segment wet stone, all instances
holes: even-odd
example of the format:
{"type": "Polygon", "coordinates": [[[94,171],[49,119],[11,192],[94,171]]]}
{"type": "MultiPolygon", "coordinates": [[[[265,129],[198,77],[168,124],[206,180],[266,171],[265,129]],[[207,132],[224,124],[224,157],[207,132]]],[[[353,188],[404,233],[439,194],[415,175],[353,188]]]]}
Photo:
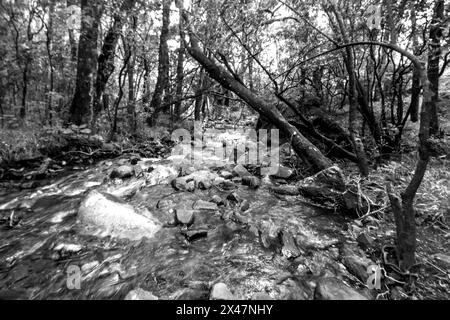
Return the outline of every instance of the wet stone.
{"type": "Polygon", "coordinates": [[[204,229],[189,229],[191,230],[183,231],[183,234],[189,242],[192,242],[199,239],[206,238],[208,235],[208,230],[204,229]]]}
{"type": "Polygon", "coordinates": [[[124,179],[132,177],[134,174],[134,168],[131,166],[125,165],[123,165],[117,168],[114,168],[110,175],[110,178],[113,179],[117,178],[124,179]]]}
{"type": "Polygon", "coordinates": [[[218,208],[216,203],[201,200],[197,200],[193,205],[193,209],[196,210],[217,210],[218,208]]]}
{"type": "Polygon", "coordinates": [[[224,202],[220,196],[216,195],[215,195],[211,198],[211,202],[212,202],[218,205],[222,205],[224,202]]]}
{"type": "Polygon", "coordinates": [[[251,176],[251,174],[249,172],[243,165],[239,164],[233,169],[233,174],[236,176],[242,177],[247,176],[251,176]]]}
{"type": "Polygon", "coordinates": [[[140,288],[139,288],[129,292],[124,299],[125,300],[158,300],[158,297],[154,296],[151,292],[146,291],[140,288]]]}
{"type": "Polygon", "coordinates": [[[226,284],[222,283],[218,283],[213,286],[211,291],[210,298],[212,300],[235,300],[235,298],[231,291],[229,289],[226,284]]]}
{"type": "Polygon", "coordinates": [[[341,281],[335,278],[323,278],[319,280],[315,289],[314,298],[316,300],[369,300],[364,295],[353,289],[348,286],[341,281]]]}
{"type": "Polygon", "coordinates": [[[195,210],[179,209],[177,210],[176,211],[176,221],[181,224],[186,225],[190,225],[194,222],[195,216],[195,210]]]}
{"type": "Polygon", "coordinates": [[[246,176],[242,178],[242,183],[245,185],[250,187],[251,188],[258,188],[261,184],[261,182],[259,178],[252,176],[246,176]]]}
{"type": "Polygon", "coordinates": [[[373,243],[373,241],[372,237],[365,232],[361,232],[363,233],[360,233],[356,240],[358,243],[362,248],[366,248],[370,247],[373,243]]]}

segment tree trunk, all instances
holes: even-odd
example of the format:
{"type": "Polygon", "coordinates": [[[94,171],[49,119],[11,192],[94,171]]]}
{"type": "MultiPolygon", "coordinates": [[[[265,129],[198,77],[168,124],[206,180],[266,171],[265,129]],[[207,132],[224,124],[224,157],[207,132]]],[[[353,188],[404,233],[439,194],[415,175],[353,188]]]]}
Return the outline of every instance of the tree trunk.
{"type": "MultiPolygon", "coordinates": [[[[75,37],[74,30],[70,28],[68,30],[70,47],[71,61],[71,62],[75,64],[77,61],[77,45],[75,37]]],[[[75,0],[67,0],[67,7],[69,7],[73,5],[78,5],[79,1],[75,0]]]]}
{"type": "MultiPolygon", "coordinates": [[[[357,83],[356,74],[354,68],[354,62],[353,49],[350,47],[346,47],[345,63],[349,77],[349,131],[353,146],[358,160],[358,164],[360,172],[363,176],[367,176],[369,173],[369,167],[362,140],[357,129],[357,116],[358,112],[357,105],[357,83]]],[[[334,4],[330,3],[330,7],[336,18],[341,35],[345,43],[350,43],[350,40],[347,34],[342,16],[334,4]]]]}
{"type": "Polygon", "coordinates": [[[152,99],[150,105],[150,110],[154,113],[147,118],[147,125],[152,126],[156,120],[159,112],[161,111],[161,107],[164,95],[167,94],[169,82],[169,53],[167,41],[169,36],[170,14],[170,10],[171,0],[163,0],[162,21],[162,26],[160,38],[159,50],[158,75],[156,84],[152,99]]]}
{"type": "Polygon", "coordinates": [[[98,61],[98,68],[95,89],[94,112],[95,119],[102,110],[102,98],[108,81],[114,70],[114,58],[117,45],[123,26],[123,16],[129,12],[134,7],[136,0],[124,0],[118,13],[115,14],[113,23],[106,34],[98,61]]]}
{"type": "Polygon", "coordinates": [[[49,5],[49,14],[47,26],[47,31],[46,46],[48,58],[49,66],[49,83],[48,102],[48,106],[46,110],[46,118],[50,127],[52,124],[52,107],[53,101],[54,79],[54,69],[52,53],[53,45],[53,18],[55,7],[55,2],[50,0],[49,5]]]}
{"type": "MultiPolygon", "coordinates": [[[[410,117],[412,122],[417,122],[419,117],[419,112],[420,92],[421,88],[420,83],[420,71],[414,65],[413,69],[412,88],[411,92],[410,113],[410,117]]],[[[418,52],[419,48],[417,30],[416,4],[416,2],[412,0],[411,17],[411,29],[413,45],[413,51],[416,56],[420,53],[418,52]]]]}
{"type": "Polygon", "coordinates": [[[426,103],[428,104],[427,109],[429,109],[431,114],[430,125],[430,130],[431,134],[436,134],[439,130],[439,123],[437,102],[439,95],[439,79],[440,67],[439,69],[441,50],[441,46],[440,42],[443,36],[443,31],[441,24],[444,18],[444,0],[436,0],[435,3],[433,18],[430,29],[430,38],[428,52],[428,69],[427,71],[429,83],[430,81],[431,99],[426,103]]]}
{"type": "Polygon", "coordinates": [[[80,37],[78,49],[77,77],[74,97],[70,109],[70,121],[76,125],[89,124],[91,115],[91,105],[93,101],[93,89],[97,67],[97,50],[98,30],[101,11],[101,4],[100,0],[89,1],[87,0],[81,0],[81,9],[82,13],[80,37]]]}
{"type": "Polygon", "coordinates": [[[194,117],[195,121],[200,121],[201,119],[201,115],[203,102],[204,98],[203,89],[205,77],[204,74],[204,70],[205,69],[201,68],[197,85],[195,90],[196,100],[195,98],[194,113],[194,117]]]}
{"type": "Polygon", "coordinates": [[[130,132],[133,136],[136,132],[136,121],[135,98],[134,75],[135,63],[136,59],[135,50],[135,40],[137,24],[137,17],[132,16],[132,27],[131,36],[127,39],[125,47],[128,52],[126,54],[130,57],[127,65],[128,83],[128,94],[127,113],[128,121],[130,132]]]}
{"type": "Polygon", "coordinates": [[[184,40],[184,31],[183,20],[180,9],[179,23],[180,45],[178,52],[177,62],[176,89],[176,97],[177,101],[174,107],[174,120],[177,121],[179,120],[181,115],[182,99],[183,92],[184,70],[185,49],[184,40]]]}

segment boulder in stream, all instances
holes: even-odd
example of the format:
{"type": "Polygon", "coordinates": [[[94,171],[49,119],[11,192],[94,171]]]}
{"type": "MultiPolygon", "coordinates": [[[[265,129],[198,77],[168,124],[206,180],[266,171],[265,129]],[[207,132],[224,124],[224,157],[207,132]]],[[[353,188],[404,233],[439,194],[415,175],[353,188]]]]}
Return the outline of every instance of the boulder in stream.
{"type": "Polygon", "coordinates": [[[110,175],[110,178],[113,179],[117,178],[124,179],[132,177],[134,174],[134,168],[131,166],[127,165],[123,165],[116,168],[114,168],[110,175]]]}
{"type": "Polygon", "coordinates": [[[156,219],[152,219],[151,215],[147,212],[146,216],[137,213],[134,207],[109,194],[99,192],[95,190],[90,192],[82,202],[78,211],[78,220],[83,233],[91,234],[97,236],[109,236],[134,240],[139,240],[144,237],[151,238],[161,229],[161,224],[156,219]]]}
{"type": "Polygon", "coordinates": [[[210,298],[212,300],[235,300],[235,298],[231,291],[229,289],[226,284],[222,283],[218,283],[213,286],[211,291],[210,298]]]}

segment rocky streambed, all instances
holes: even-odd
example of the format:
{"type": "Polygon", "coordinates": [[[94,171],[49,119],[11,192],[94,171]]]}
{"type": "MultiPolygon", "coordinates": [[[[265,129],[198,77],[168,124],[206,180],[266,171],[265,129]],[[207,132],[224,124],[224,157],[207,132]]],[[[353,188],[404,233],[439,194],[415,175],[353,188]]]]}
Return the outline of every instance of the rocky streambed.
{"type": "MultiPolygon", "coordinates": [[[[358,246],[348,228],[364,228],[343,215],[309,203],[285,180],[293,173],[287,168],[282,168],[276,177],[259,177],[240,164],[211,169],[184,165],[168,159],[142,159],[138,157],[127,156],[109,161],[104,161],[88,169],[56,179],[44,187],[11,193],[6,190],[0,196],[0,297],[18,299],[333,299],[370,299],[374,297],[366,287],[368,267],[374,264],[358,246]]],[[[321,188],[308,188],[316,193],[321,188]]],[[[311,185],[311,180],[302,184],[311,185]]]]}

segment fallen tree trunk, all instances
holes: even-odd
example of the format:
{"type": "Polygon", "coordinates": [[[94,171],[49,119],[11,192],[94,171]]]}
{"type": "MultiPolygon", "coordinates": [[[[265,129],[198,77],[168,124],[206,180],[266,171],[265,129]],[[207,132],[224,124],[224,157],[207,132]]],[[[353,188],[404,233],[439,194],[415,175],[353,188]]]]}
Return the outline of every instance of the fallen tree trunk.
{"type": "MultiPolygon", "coordinates": [[[[188,52],[197,62],[201,64],[210,77],[215,80],[228,90],[232,91],[256,111],[267,118],[274,125],[286,135],[290,137],[292,147],[299,157],[310,163],[316,172],[323,170],[332,166],[332,161],[322,154],[319,149],[308,140],[292,125],[285,119],[279,110],[265,102],[263,98],[257,95],[237,80],[227,71],[205,55],[199,46],[197,41],[196,36],[192,30],[188,30],[189,34],[190,43],[186,43],[186,48],[188,52]]],[[[188,17],[185,12],[182,17],[186,20],[186,25],[190,26],[188,17]]]]}

